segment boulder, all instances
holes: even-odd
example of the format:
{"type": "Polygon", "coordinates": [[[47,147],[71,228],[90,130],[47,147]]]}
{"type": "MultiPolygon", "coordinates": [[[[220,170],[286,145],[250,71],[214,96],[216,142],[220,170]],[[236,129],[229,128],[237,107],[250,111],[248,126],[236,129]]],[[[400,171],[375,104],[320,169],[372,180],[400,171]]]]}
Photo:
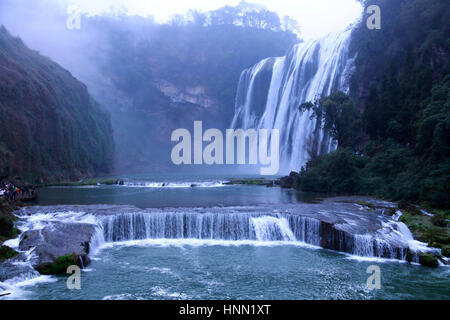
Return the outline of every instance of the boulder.
{"type": "Polygon", "coordinates": [[[35,248],[33,252],[35,257],[32,263],[33,267],[37,270],[48,270],[51,265],[61,262],[61,257],[67,257],[69,254],[73,259],[73,264],[88,265],[90,262],[88,255],[90,250],[89,245],[90,241],[96,230],[96,225],[80,223],[57,223],[40,230],[31,230],[24,233],[19,246],[20,250],[26,251],[35,248]]]}
{"type": "Polygon", "coordinates": [[[15,250],[9,247],[5,246],[1,246],[0,249],[0,262],[4,261],[2,260],[7,260],[12,258],[18,254],[15,250]]]}

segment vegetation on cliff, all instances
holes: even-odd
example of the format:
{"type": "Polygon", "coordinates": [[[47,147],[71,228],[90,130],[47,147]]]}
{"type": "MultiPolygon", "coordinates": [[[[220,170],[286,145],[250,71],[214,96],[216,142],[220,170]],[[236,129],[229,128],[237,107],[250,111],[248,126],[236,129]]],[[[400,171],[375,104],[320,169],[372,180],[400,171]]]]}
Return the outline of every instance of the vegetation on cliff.
{"type": "Polygon", "coordinates": [[[99,106],[89,95],[86,87],[68,72],[50,60],[27,48],[20,39],[12,37],[4,27],[0,27],[0,178],[4,178],[19,176],[32,183],[39,182],[78,178],[83,176],[96,175],[109,172],[112,168],[114,147],[110,119],[99,106]]]}
{"type": "Polygon", "coordinates": [[[404,201],[423,204],[429,207],[447,209],[444,213],[448,219],[450,180],[450,42],[450,7],[444,0],[430,1],[377,0],[370,3],[380,5],[383,15],[382,30],[369,30],[362,24],[354,31],[353,48],[358,54],[350,93],[352,100],[340,92],[300,107],[312,109],[319,120],[323,119],[324,126],[340,144],[337,151],[321,157],[313,157],[296,178],[296,187],[302,190],[335,194],[351,194],[374,195],[395,201],[404,201]],[[329,112],[331,106],[335,112],[329,112]]]}
{"type": "Polygon", "coordinates": [[[0,263],[6,260],[10,259],[14,257],[18,254],[15,250],[6,246],[0,246],[0,263]]]}

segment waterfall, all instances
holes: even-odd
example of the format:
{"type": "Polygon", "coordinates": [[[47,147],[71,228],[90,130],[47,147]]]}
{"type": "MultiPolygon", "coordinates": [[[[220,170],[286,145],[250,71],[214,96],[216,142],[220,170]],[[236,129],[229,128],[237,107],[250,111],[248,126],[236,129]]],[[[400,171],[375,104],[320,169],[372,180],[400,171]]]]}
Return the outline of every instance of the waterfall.
{"type": "Polygon", "coordinates": [[[352,61],[349,57],[349,48],[351,29],[338,33],[332,33],[321,39],[298,44],[291,49],[287,56],[278,58],[271,58],[263,60],[253,67],[243,71],[240,78],[236,100],[235,114],[231,125],[232,129],[280,129],[280,152],[283,156],[281,160],[281,170],[287,173],[291,170],[299,170],[309,159],[311,154],[321,154],[330,152],[336,148],[336,143],[332,141],[329,135],[317,125],[317,121],[311,118],[311,112],[305,112],[301,113],[298,109],[302,103],[312,101],[323,95],[328,95],[337,90],[347,91],[347,77],[352,61]]]}

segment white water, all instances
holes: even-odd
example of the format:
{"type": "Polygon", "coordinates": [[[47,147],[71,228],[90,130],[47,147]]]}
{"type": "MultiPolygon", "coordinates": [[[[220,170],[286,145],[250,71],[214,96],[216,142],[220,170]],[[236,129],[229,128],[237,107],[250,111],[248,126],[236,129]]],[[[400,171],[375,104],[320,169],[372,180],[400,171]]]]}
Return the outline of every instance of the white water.
{"type": "MultiPolygon", "coordinates": [[[[18,226],[22,231],[35,230],[51,227],[53,223],[89,223],[97,226],[97,230],[91,238],[90,255],[94,259],[100,249],[116,246],[157,246],[161,247],[178,246],[258,246],[266,247],[281,246],[296,246],[317,249],[321,246],[323,233],[320,220],[293,214],[271,213],[244,213],[235,208],[216,208],[200,212],[196,209],[158,210],[142,211],[138,209],[133,213],[119,213],[111,215],[95,215],[82,208],[78,211],[69,210],[65,212],[59,209],[53,212],[49,209],[41,209],[45,212],[20,216],[18,226]]],[[[393,220],[383,224],[383,228],[373,235],[354,235],[354,243],[348,253],[355,259],[399,259],[395,250],[392,246],[393,243],[406,243],[412,250],[429,251],[425,244],[415,241],[407,227],[403,223],[393,220]]],[[[25,272],[16,278],[0,283],[0,292],[13,292],[5,298],[17,298],[26,294],[26,288],[43,282],[56,281],[55,277],[41,276],[36,272],[25,272]]],[[[27,252],[21,252],[26,260],[14,263],[32,267],[33,248],[27,252]]],[[[19,238],[9,241],[5,244],[19,251],[19,238]]]]}
{"type": "Polygon", "coordinates": [[[280,129],[280,155],[282,153],[281,172],[287,173],[291,170],[299,170],[310,158],[311,153],[320,154],[329,152],[335,149],[336,145],[325,131],[317,126],[317,122],[311,118],[311,112],[300,113],[298,109],[302,103],[314,100],[323,95],[328,95],[337,90],[347,91],[347,76],[352,64],[348,50],[350,41],[351,29],[343,32],[330,34],[323,38],[296,45],[285,57],[266,59],[242,73],[237,94],[235,115],[231,125],[233,129],[280,129]]]}

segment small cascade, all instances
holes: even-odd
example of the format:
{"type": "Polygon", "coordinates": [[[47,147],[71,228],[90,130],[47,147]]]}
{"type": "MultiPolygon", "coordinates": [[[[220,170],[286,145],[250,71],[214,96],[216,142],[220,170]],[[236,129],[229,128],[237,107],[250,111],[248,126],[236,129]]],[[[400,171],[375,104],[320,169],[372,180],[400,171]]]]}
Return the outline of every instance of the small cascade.
{"type": "Polygon", "coordinates": [[[80,266],[81,269],[85,269],[84,263],[82,258],[83,257],[79,256],[79,260],[80,266]]]}
{"type": "Polygon", "coordinates": [[[292,231],[286,218],[279,218],[267,216],[262,216],[264,217],[252,218],[251,221],[254,228],[257,241],[271,241],[275,240],[286,241],[297,241],[292,231]]]}

